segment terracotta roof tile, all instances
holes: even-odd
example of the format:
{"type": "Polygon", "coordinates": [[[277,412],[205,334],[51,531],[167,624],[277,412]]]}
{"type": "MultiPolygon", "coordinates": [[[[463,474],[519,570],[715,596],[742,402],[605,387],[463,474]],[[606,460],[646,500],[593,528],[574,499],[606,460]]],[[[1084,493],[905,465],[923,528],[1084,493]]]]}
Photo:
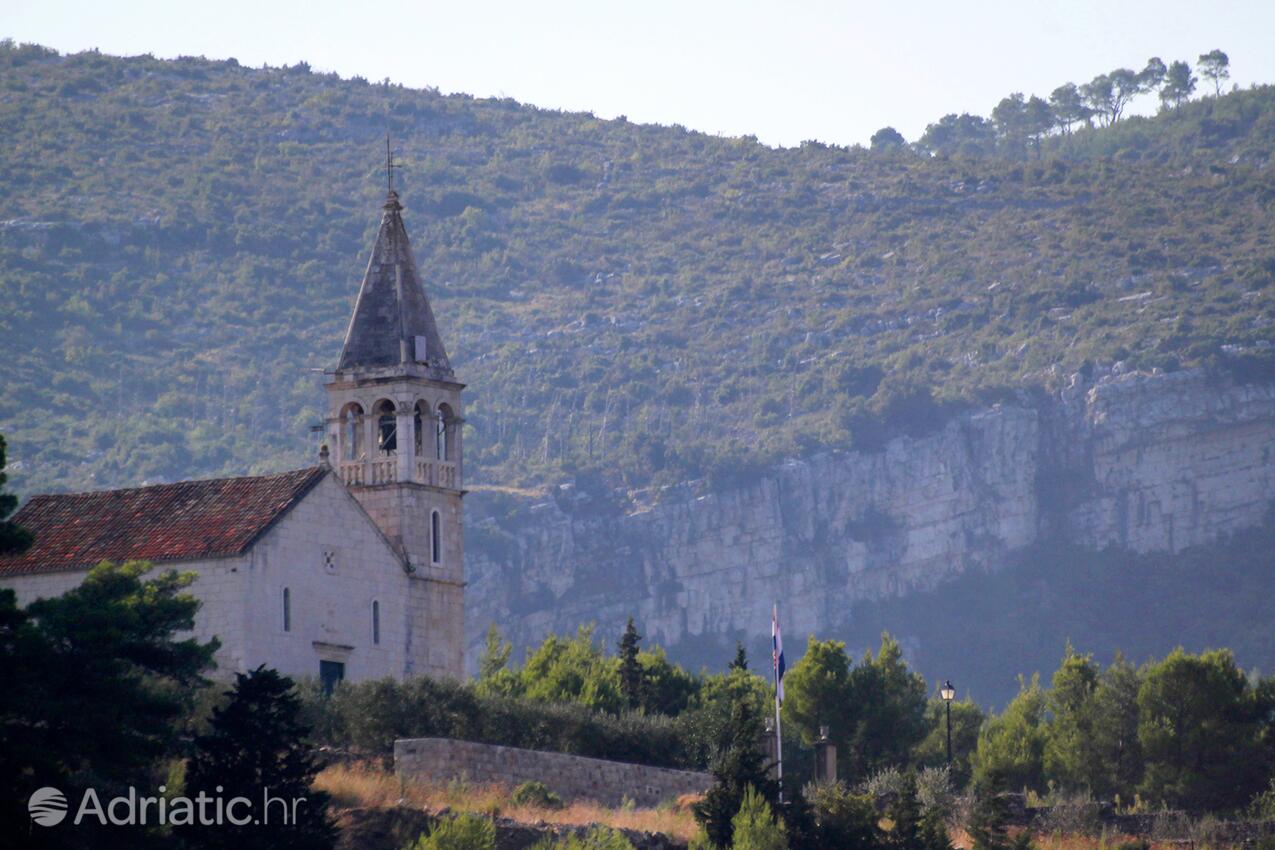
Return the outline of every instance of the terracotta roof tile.
{"type": "Polygon", "coordinates": [[[0,576],[55,572],[88,568],[104,560],[119,562],[133,559],[160,562],[241,554],[328,472],[325,467],[314,467],[275,475],[190,481],[136,488],[63,495],[35,495],[11,519],[34,534],[34,545],[20,556],[0,557],[0,576]]]}

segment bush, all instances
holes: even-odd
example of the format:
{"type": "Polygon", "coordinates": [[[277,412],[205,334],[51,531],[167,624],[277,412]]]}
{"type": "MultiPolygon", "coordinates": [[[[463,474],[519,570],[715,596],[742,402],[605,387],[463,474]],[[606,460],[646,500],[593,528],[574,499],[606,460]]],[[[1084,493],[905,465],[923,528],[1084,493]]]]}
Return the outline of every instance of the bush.
{"type": "Polygon", "coordinates": [[[414,842],[406,846],[403,850],[496,850],[496,835],[494,823],[491,819],[473,814],[466,813],[442,819],[428,834],[422,835],[414,842]]]}
{"type": "Polygon", "coordinates": [[[520,785],[514,790],[511,799],[515,805],[545,809],[559,809],[563,807],[563,800],[542,782],[538,781],[529,781],[520,785]]]}
{"type": "Polygon", "coordinates": [[[670,767],[701,767],[691,759],[684,744],[684,722],[662,716],[627,713],[617,716],[601,713],[579,704],[544,703],[483,692],[472,683],[421,677],[400,682],[388,679],[339,685],[329,698],[311,683],[299,689],[303,702],[303,719],[313,727],[315,743],[388,757],[397,738],[441,737],[670,767]]]}
{"type": "Polygon", "coordinates": [[[635,850],[633,845],[620,831],[602,826],[595,826],[584,833],[572,832],[561,838],[545,837],[534,845],[531,850],[635,850]]]}
{"type": "Polygon", "coordinates": [[[807,795],[814,812],[816,827],[825,847],[869,847],[878,846],[881,836],[877,825],[878,819],[872,797],[854,793],[842,782],[817,785],[807,791],[807,795]]]}
{"type": "Polygon", "coordinates": [[[1151,846],[1150,842],[1144,838],[1120,842],[1113,850],[1150,850],[1151,846]]]}
{"type": "Polygon", "coordinates": [[[788,850],[788,844],[784,827],[774,817],[769,805],[761,795],[750,786],[745,792],[740,809],[732,820],[733,840],[732,850],[788,850]]]}

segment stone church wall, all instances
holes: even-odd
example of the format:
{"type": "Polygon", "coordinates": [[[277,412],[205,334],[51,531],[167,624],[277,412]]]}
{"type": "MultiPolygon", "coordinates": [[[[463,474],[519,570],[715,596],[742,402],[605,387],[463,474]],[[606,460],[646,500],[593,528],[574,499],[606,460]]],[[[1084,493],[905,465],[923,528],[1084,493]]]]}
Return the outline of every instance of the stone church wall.
{"type": "Polygon", "coordinates": [[[512,789],[525,782],[540,781],[568,802],[579,799],[593,800],[608,805],[620,805],[627,797],[640,806],[649,807],[682,795],[704,793],[714,782],[709,774],[554,753],[442,738],[397,739],[394,749],[395,769],[401,777],[438,783],[460,780],[481,785],[501,785],[512,789]]]}
{"type": "Polygon", "coordinates": [[[400,561],[371,521],[333,474],[323,480],[252,548],[247,568],[249,574],[242,630],[247,636],[247,650],[241,664],[248,669],[264,662],[291,676],[318,676],[320,659],[344,663],[346,680],[403,676],[411,664],[406,648],[409,630],[408,577],[400,561]],[[283,588],[289,587],[291,599],[291,630],[283,631],[283,588]],[[379,603],[379,643],[373,641],[373,601],[379,603]]]}

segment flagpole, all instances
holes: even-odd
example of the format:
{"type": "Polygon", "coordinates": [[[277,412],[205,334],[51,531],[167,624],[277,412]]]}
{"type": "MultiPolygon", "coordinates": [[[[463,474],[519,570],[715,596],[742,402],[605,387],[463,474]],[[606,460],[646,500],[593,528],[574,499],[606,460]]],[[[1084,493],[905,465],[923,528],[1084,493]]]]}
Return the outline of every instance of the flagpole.
{"type": "Polygon", "coordinates": [[[779,804],[783,803],[782,741],[780,688],[779,675],[779,665],[781,633],[779,626],[776,601],[772,612],[773,632],[772,639],[775,645],[773,653],[773,673],[775,688],[775,721],[777,768],[777,776],[779,788],[778,797],[779,804]]]}

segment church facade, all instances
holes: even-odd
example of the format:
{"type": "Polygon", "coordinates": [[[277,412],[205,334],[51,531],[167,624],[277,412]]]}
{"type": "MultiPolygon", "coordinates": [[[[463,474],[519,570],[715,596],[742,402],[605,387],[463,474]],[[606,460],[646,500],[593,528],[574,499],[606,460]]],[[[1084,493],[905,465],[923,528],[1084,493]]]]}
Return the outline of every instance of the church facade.
{"type": "Polygon", "coordinates": [[[293,677],[316,676],[329,686],[337,681],[420,675],[464,676],[464,600],[462,386],[454,376],[410,247],[397,194],[390,191],[335,371],[324,382],[329,405],[319,465],[276,475],[180,482],[129,489],[32,497],[12,519],[34,533],[36,543],[23,555],[0,558],[0,587],[13,588],[21,605],[74,588],[99,561],[149,560],[158,568],[193,572],[197,576],[190,592],[201,601],[194,634],[203,639],[218,637],[218,677],[265,664],[293,677]]]}

